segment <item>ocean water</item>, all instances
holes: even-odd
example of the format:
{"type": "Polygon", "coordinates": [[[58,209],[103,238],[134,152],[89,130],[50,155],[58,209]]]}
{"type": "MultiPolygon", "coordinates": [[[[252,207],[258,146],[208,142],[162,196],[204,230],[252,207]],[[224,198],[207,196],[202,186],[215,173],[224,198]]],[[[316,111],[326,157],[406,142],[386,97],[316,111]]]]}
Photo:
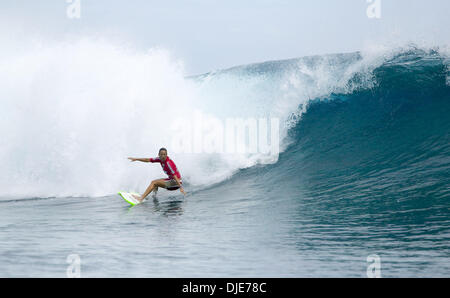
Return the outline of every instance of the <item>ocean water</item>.
{"type": "Polygon", "coordinates": [[[82,277],[367,277],[375,255],[381,277],[447,277],[450,272],[450,81],[448,52],[438,49],[424,49],[413,46],[375,51],[318,56],[245,65],[197,76],[185,76],[180,63],[161,50],[139,53],[107,44],[84,40],[76,44],[45,45],[33,52],[22,53],[0,61],[5,72],[0,73],[2,109],[0,119],[2,172],[0,176],[0,277],[66,277],[73,269],[73,255],[79,260],[78,274],[82,277]],[[197,111],[222,119],[229,117],[275,117],[280,120],[280,154],[274,157],[258,153],[241,154],[178,152],[172,149],[169,136],[173,131],[167,120],[167,113],[176,118],[188,117],[197,111]],[[150,181],[165,176],[158,165],[128,163],[126,156],[153,157],[161,146],[166,146],[181,171],[188,195],[160,190],[157,199],[151,199],[132,208],[115,193],[120,190],[144,191],[150,181]]]}

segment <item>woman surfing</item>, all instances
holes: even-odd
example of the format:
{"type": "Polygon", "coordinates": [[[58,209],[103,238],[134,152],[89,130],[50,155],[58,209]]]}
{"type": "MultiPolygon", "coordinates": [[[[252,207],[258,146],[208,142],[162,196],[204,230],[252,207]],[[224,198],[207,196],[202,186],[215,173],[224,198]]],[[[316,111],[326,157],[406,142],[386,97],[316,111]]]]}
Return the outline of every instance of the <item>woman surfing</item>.
{"type": "Polygon", "coordinates": [[[182,181],[181,176],[174,162],[168,157],[166,148],[160,148],[157,158],[134,158],[130,157],[128,158],[131,162],[138,161],[143,162],[160,163],[163,170],[169,177],[155,180],[148,186],[145,192],[141,196],[133,195],[140,203],[153,191],[153,197],[155,197],[159,187],[161,187],[171,191],[179,189],[181,193],[186,194],[182,186],[182,181]]]}

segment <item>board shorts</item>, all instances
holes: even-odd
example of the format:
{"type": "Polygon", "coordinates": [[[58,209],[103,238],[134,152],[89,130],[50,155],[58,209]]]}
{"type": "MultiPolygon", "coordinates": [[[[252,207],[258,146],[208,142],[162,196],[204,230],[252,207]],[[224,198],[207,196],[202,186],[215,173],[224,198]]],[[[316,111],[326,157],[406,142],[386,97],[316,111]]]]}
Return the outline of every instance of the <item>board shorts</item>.
{"type": "MultiPolygon", "coordinates": [[[[168,178],[164,179],[165,181],[165,185],[167,190],[175,190],[179,189],[179,185],[177,183],[175,179],[173,179],[168,178]]],[[[180,184],[182,184],[182,180],[180,178],[180,184]]]]}

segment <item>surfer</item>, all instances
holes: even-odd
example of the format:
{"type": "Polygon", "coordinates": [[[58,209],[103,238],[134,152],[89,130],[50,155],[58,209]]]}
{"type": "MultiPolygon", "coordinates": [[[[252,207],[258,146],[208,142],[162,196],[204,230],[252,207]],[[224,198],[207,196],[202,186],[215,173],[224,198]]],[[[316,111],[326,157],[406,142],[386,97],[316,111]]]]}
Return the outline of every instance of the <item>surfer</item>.
{"type": "Polygon", "coordinates": [[[161,148],[159,151],[158,157],[154,158],[134,158],[130,157],[128,158],[131,162],[138,161],[143,162],[160,163],[163,170],[169,177],[165,179],[159,179],[152,181],[144,193],[140,196],[135,196],[138,201],[142,202],[153,190],[153,197],[155,197],[159,187],[161,187],[171,191],[179,189],[181,193],[186,194],[182,186],[182,181],[181,176],[174,162],[168,157],[166,148],[161,148]]]}

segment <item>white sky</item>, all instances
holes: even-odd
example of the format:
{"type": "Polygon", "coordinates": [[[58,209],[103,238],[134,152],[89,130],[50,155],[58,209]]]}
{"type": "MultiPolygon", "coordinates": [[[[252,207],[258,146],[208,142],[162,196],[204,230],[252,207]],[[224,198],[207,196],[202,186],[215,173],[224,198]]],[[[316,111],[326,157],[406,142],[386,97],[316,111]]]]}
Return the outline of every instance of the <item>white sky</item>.
{"type": "Polygon", "coordinates": [[[188,74],[196,74],[243,64],[320,54],[357,51],[369,45],[384,43],[413,42],[432,45],[448,45],[450,41],[450,0],[371,0],[381,2],[381,19],[369,19],[366,13],[370,0],[182,0],[11,0],[0,0],[0,34],[9,34],[19,38],[25,35],[35,35],[54,40],[76,38],[80,36],[92,36],[127,42],[143,49],[159,46],[170,50],[176,58],[183,60],[188,74]],[[81,19],[68,19],[66,12],[69,1],[81,1],[81,19]]]}

